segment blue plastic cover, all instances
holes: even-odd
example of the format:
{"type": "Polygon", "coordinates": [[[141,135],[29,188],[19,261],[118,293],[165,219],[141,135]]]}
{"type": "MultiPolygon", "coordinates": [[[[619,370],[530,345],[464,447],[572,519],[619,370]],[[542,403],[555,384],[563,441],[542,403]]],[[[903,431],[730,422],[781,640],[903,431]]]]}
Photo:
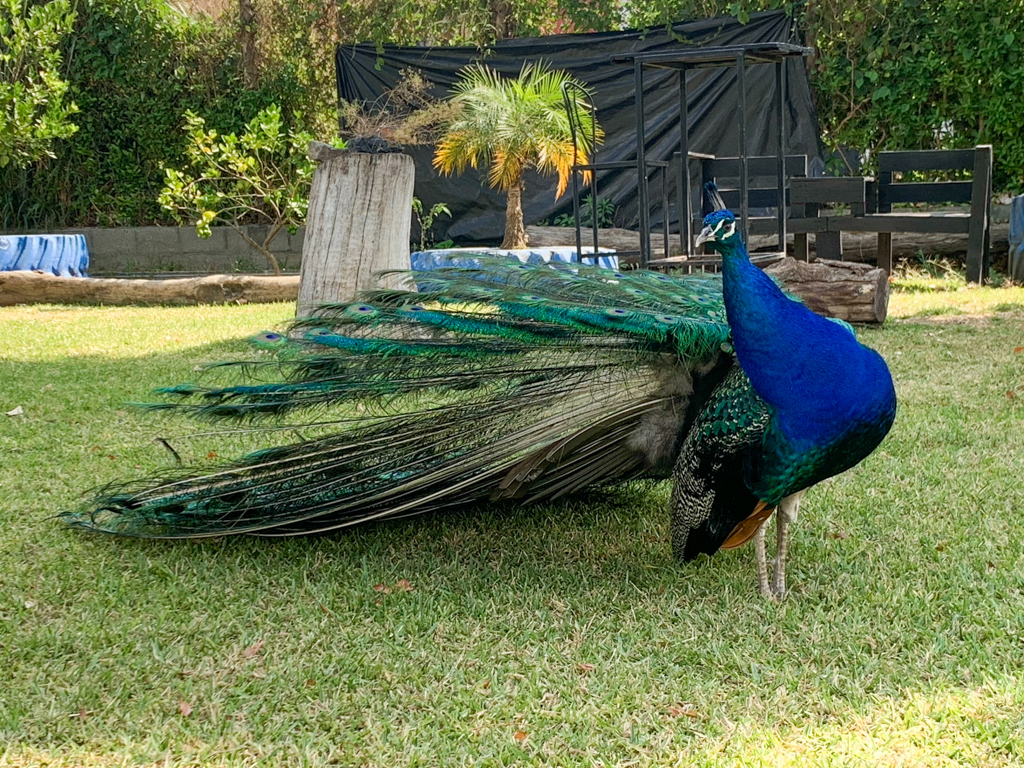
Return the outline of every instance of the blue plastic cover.
{"type": "Polygon", "coordinates": [[[1011,210],[1009,228],[1009,273],[1011,278],[1018,282],[1024,282],[1024,195],[1013,197],[1011,204],[1011,210]]]}
{"type": "Polygon", "coordinates": [[[21,271],[40,270],[60,276],[86,277],[89,263],[89,255],[87,243],[84,235],[0,235],[0,271],[21,271]]]}
{"type": "MultiPolygon", "coordinates": [[[[524,263],[545,263],[553,261],[569,263],[578,262],[575,246],[557,246],[531,249],[510,250],[479,248],[458,248],[417,252],[411,253],[411,265],[413,270],[426,271],[437,267],[458,266],[478,266],[479,262],[473,256],[502,256],[516,259],[524,263]]],[[[618,270],[618,257],[611,249],[599,248],[597,265],[609,269],[618,270]]],[[[592,266],[596,260],[592,257],[593,247],[583,247],[584,263],[592,266]]]]}

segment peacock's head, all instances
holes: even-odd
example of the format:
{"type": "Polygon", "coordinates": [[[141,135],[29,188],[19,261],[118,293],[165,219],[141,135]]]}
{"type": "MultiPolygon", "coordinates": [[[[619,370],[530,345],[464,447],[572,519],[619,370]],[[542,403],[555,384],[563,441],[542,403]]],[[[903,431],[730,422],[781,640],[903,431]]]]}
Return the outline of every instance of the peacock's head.
{"type": "Polygon", "coordinates": [[[711,243],[713,249],[720,252],[736,246],[740,241],[740,237],[737,231],[735,216],[729,211],[724,209],[715,211],[707,215],[703,221],[703,229],[696,238],[695,245],[699,247],[703,243],[711,243]]]}

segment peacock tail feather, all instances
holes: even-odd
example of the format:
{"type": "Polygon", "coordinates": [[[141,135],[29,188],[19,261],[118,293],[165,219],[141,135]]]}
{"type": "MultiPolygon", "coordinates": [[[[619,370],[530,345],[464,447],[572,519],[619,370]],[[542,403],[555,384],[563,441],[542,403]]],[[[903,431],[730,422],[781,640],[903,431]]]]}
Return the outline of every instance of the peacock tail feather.
{"type": "Polygon", "coordinates": [[[690,395],[730,345],[719,277],[701,275],[680,279],[644,272],[626,273],[579,265],[522,265],[484,259],[479,266],[453,267],[412,275],[421,290],[383,290],[367,293],[354,302],[323,306],[314,317],[298,320],[284,333],[260,334],[255,343],[274,352],[272,359],[216,364],[209,373],[233,380],[226,386],[186,384],[160,390],[169,401],[146,407],[177,411],[205,419],[236,421],[255,431],[266,418],[286,422],[291,429],[327,431],[318,436],[244,456],[236,462],[203,471],[190,468],[103,489],[88,507],[65,515],[66,522],[95,530],[140,537],[196,537],[240,533],[287,535],[325,531],[373,519],[396,517],[490,500],[515,499],[526,502],[554,499],[590,486],[669,475],[684,424],[696,413],[690,395]]]}

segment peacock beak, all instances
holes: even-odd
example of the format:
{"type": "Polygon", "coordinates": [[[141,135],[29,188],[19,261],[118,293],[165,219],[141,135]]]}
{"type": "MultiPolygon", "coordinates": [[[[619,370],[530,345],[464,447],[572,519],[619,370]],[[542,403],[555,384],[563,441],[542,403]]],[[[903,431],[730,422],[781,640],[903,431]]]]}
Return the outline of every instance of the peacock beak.
{"type": "Polygon", "coordinates": [[[695,240],[695,247],[698,247],[707,242],[715,241],[716,230],[709,225],[704,227],[695,240]]]}

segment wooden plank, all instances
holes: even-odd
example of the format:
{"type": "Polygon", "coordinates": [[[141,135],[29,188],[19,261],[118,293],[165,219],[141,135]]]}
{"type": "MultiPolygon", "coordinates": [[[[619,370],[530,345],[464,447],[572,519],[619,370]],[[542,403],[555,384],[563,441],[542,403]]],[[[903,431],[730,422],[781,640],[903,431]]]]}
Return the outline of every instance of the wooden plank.
{"type": "MultiPolygon", "coordinates": [[[[739,157],[721,157],[702,161],[702,166],[705,166],[710,177],[739,178],[739,157]]],[[[749,178],[760,177],[774,178],[777,173],[777,156],[756,156],[747,158],[749,178]]],[[[786,176],[807,176],[807,155],[787,155],[785,159],[786,176]]]]}
{"type": "Polygon", "coordinates": [[[862,177],[836,178],[822,177],[810,179],[792,179],[790,183],[790,201],[795,204],[816,203],[864,203],[866,196],[866,180],[862,177]]]}
{"type": "Polygon", "coordinates": [[[897,203],[964,203],[972,201],[972,190],[974,185],[972,181],[946,181],[948,182],[897,183],[886,185],[880,192],[885,202],[890,204],[897,203]]]}
{"type": "Polygon", "coordinates": [[[826,231],[815,234],[815,241],[816,251],[818,259],[826,259],[838,261],[842,261],[842,245],[841,232],[835,231],[826,231]]]}
{"type": "Polygon", "coordinates": [[[974,178],[968,242],[967,265],[967,281],[982,284],[987,277],[985,263],[986,242],[989,238],[989,226],[990,187],[992,172],[992,148],[989,144],[977,147],[974,153],[974,178]]]}
{"type": "Polygon", "coordinates": [[[880,268],[884,270],[887,275],[892,273],[893,263],[892,240],[892,233],[879,233],[878,237],[877,256],[877,263],[880,268]]]}
{"type": "Polygon", "coordinates": [[[790,233],[810,233],[827,231],[828,220],[824,217],[813,217],[809,218],[787,219],[787,228],[790,233]]]}
{"type": "Polygon", "coordinates": [[[966,213],[946,213],[916,214],[910,213],[868,214],[862,217],[831,216],[827,217],[827,231],[892,232],[953,233],[965,234],[969,232],[970,215],[966,213]]]}
{"type": "Polygon", "coordinates": [[[893,172],[939,170],[971,170],[974,166],[974,149],[964,149],[960,150],[921,150],[899,151],[884,151],[879,153],[879,172],[893,172]]]}

